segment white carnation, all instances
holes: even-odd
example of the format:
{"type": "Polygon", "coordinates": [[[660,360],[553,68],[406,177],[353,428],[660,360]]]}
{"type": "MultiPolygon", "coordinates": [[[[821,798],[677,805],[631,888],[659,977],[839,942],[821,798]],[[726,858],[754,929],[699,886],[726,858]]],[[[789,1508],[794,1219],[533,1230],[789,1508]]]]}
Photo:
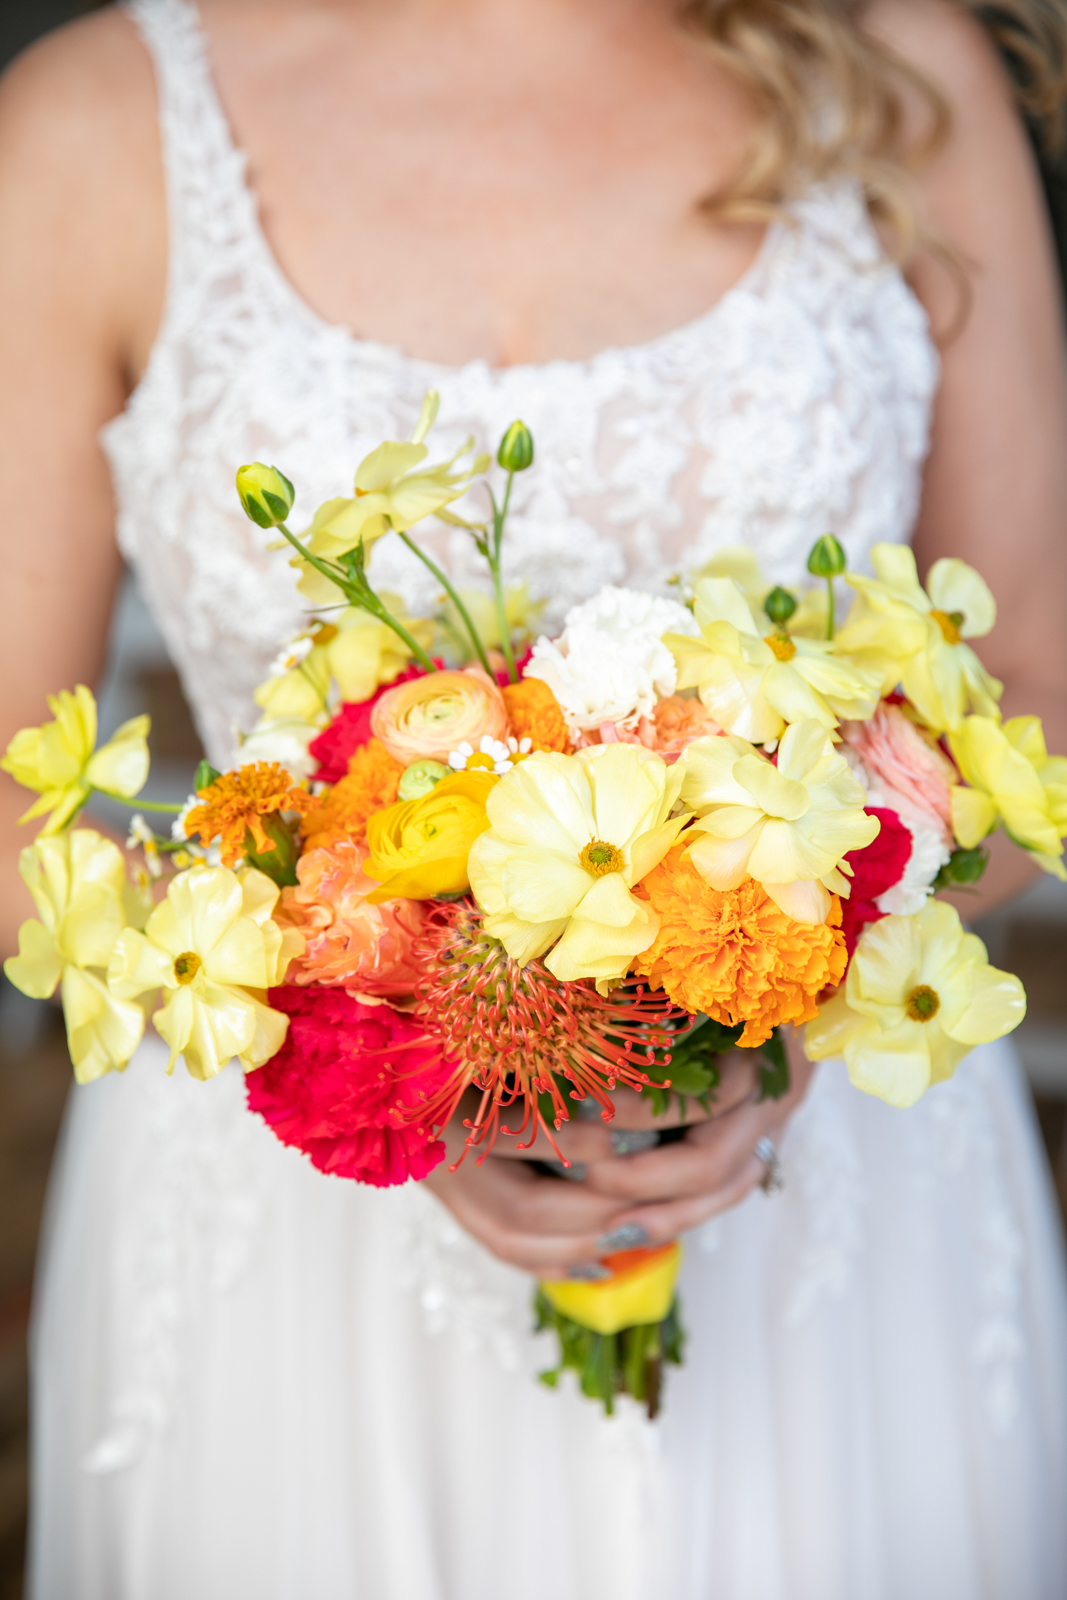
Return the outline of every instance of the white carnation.
{"type": "Polygon", "coordinates": [[[542,637],[534,645],[526,676],[542,679],[554,693],[572,732],[593,730],[607,721],[631,729],[642,716],[650,717],[658,699],[673,694],[678,680],[674,657],[662,641],[663,633],[674,632],[695,636],[700,632],[691,612],[678,602],[637,591],[607,586],[588,602],[573,608],[566,614],[564,632],[555,642],[542,637]]]}

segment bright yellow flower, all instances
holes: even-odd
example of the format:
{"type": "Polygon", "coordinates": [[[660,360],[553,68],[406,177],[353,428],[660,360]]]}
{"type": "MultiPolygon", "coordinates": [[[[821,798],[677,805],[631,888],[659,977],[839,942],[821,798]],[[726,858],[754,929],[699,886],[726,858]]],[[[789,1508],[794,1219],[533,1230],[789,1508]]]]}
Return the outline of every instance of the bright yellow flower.
{"type": "MultiPolygon", "coordinates": [[[[310,723],[326,723],[332,683],[337,685],[342,701],[360,702],[369,698],[381,684],[392,683],[411,660],[411,651],[391,628],[360,608],[351,607],[327,622],[320,622],[292,642],[276,663],[271,677],[255,691],[254,699],[273,720],[294,718],[310,723]]],[[[381,594],[382,601],[420,645],[428,646],[433,636],[433,623],[406,617],[402,601],[390,594],[381,594]]]]}
{"type": "Polygon", "coordinates": [[[959,729],[949,735],[949,746],[968,788],[958,785],[951,790],[953,832],[962,847],[973,848],[1002,821],[1007,834],[1048,871],[1065,880],[1062,837],[1067,834],[1067,757],[1049,757],[1039,717],[1016,717],[1001,725],[987,717],[966,717],[959,729]]]}
{"type": "Polygon", "coordinates": [[[485,771],[460,772],[441,780],[422,798],[399,802],[370,816],[366,826],[369,853],[365,866],[366,875],[379,881],[380,887],[367,897],[370,904],[397,898],[428,899],[444,894],[460,894],[469,887],[468,860],[474,840],[488,827],[485,804],[497,779],[485,771]]]}
{"type": "Polygon", "coordinates": [[[664,638],[678,665],[678,690],[696,687],[703,704],[725,730],[759,744],[780,737],[786,725],[812,718],[832,730],[840,719],[863,720],[874,712],[880,685],[879,675],[836,657],[833,643],[792,636],[779,629],[761,633],[749,604],[736,581],[730,577],[700,578],[695,587],[695,615],[702,632],[699,639],[671,633],[664,638]]]}
{"type": "Polygon", "coordinates": [[[247,1071],[262,1065],[278,1051],[286,1035],[288,1019],[265,1004],[265,991],[282,981],[289,961],[302,947],[302,938],[291,929],[283,930],[270,918],[280,891],[263,873],[197,866],[171,880],[166,899],[152,913],[142,934],[129,927],[119,935],[109,964],[108,983],[113,993],[128,999],[162,988],[165,1002],[152,1021],[170,1047],[169,1073],[181,1053],[193,1078],[210,1079],[236,1054],[247,1071]]]}
{"type": "Polygon", "coordinates": [[[524,963],[549,951],[544,964],[562,982],[593,977],[602,988],[621,978],[636,955],[653,943],[658,925],[654,913],[630,891],[665,855],[687,817],[670,818],[685,774],[685,757],[669,768],[660,756],[641,747],[621,743],[591,747],[578,756],[535,752],[498,781],[486,805],[492,828],[475,842],[469,864],[471,886],[486,916],[485,931],[501,941],[512,958],[524,963]]]}
{"type": "Polygon", "coordinates": [[[48,812],[52,813],[41,832],[46,836],[59,832],[86,802],[93,789],[129,798],[139,793],[147,778],[149,767],[147,740],[151,719],[144,715],[125,722],[105,745],[96,751],[97,711],[95,699],[88,687],[78,686],[73,694],[65,690],[47,700],[55,720],[38,727],[20,730],[11,741],[0,766],[22,785],[38,792],[40,797],[22,818],[23,822],[48,812]]]}
{"type": "Polygon", "coordinates": [[[144,1033],[144,1017],[141,1008],[111,994],[102,979],[116,942],[127,922],[132,898],[120,849],[94,831],[77,829],[59,837],[40,837],[20,854],[20,873],[33,895],[41,920],[30,919],[19,929],[19,955],[5,962],[5,974],[16,987],[38,1000],[50,997],[59,983],[74,1074],[79,1082],[88,1082],[113,1069],[123,1070],[144,1033]]]}
{"type": "Polygon", "coordinates": [[[564,1280],[541,1282],[540,1287],[552,1305],[560,1312],[582,1326],[604,1335],[614,1334],[627,1327],[658,1323],[664,1320],[672,1304],[682,1257],[682,1245],[677,1241],[662,1247],[622,1252],[613,1258],[607,1258],[607,1265],[614,1268],[610,1278],[594,1282],[564,1280]]]}
{"type": "Polygon", "coordinates": [[[986,635],[996,622],[996,602],[981,576],[959,559],[939,559],[928,572],[926,592],[919,584],[914,555],[906,545],[882,543],[873,547],[872,560],[877,576],[873,579],[850,574],[846,580],[859,594],[836,641],[838,648],[858,664],[880,674],[882,692],[890,692],[898,683],[926,722],[934,731],[955,730],[968,710],[994,718],[1003,686],[989,675],[965,639],[986,635]]]}
{"type": "Polygon", "coordinates": [[[844,1055],[852,1084],[901,1108],[913,1104],[931,1084],[948,1079],[973,1046],[1002,1037],[1022,1022],[1026,1009],[1025,991],[1017,977],[990,967],[982,940],[963,931],[957,911],[943,902],[931,901],[916,916],[890,916],[866,927],[852,959],[843,991],[832,997],[806,1029],[805,1050],[813,1061],[844,1055]]]}
{"type": "Polygon", "coordinates": [[[700,836],[688,852],[694,865],[710,886],[721,891],[738,887],[748,876],[758,881],[773,901],[797,923],[824,923],[831,909],[833,892],[848,897],[850,868],[842,859],[849,851],[867,846],[879,833],[879,822],[864,811],[865,793],[820,722],[809,720],[790,725],[779,744],[776,766],[744,740],[730,736],[701,738],[689,746],[682,800],[699,818],[692,831],[700,836]]]}

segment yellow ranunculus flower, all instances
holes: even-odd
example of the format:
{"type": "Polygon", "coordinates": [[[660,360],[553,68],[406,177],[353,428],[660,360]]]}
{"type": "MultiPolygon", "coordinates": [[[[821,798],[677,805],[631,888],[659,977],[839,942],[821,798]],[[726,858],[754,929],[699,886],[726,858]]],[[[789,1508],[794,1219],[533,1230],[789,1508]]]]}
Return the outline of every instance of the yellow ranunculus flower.
{"type": "Polygon", "coordinates": [[[47,812],[52,813],[41,832],[45,837],[59,832],[86,802],[93,788],[127,798],[137,795],[147,779],[149,767],[147,740],[151,719],[144,715],[125,722],[105,745],[96,751],[97,711],[95,699],[88,687],[78,686],[73,694],[65,690],[47,700],[55,720],[38,727],[20,730],[11,740],[0,766],[22,785],[38,792],[40,797],[20,820],[24,822],[47,812]]]}
{"type": "MultiPolygon", "coordinates": [[[[272,720],[295,719],[324,724],[328,717],[331,684],[336,684],[342,700],[356,702],[368,699],[380,685],[392,683],[411,660],[411,651],[391,628],[363,610],[351,606],[331,621],[319,623],[291,643],[276,663],[271,677],[255,691],[254,698],[272,720]]],[[[421,646],[428,646],[433,636],[433,623],[406,617],[401,599],[385,593],[379,598],[421,646]]]]}
{"type": "Polygon", "coordinates": [[[489,826],[485,806],[497,778],[484,771],[460,772],[441,780],[422,798],[399,802],[372,815],[367,824],[368,859],[365,864],[366,875],[379,881],[380,887],[366,898],[375,904],[396,898],[425,899],[462,893],[469,888],[468,859],[474,841],[489,826]]]}
{"type": "Polygon", "coordinates": [[[1024,1020],[1026,997],[1018,977],[990,967],[982,940],[964,931],[954,907],[932,900],[916,916],[889,916],[865,928],[849,967],[844,989],[823,1005],[817,1018],[806,1027],[805,1050],[812,1061],[843,1055],[853,1085],[900,1107],[911,1106],[931,1084],[947,1079],[973,1046],[1002,1037],[1024,1020]]]}
{"type": "Polygon", "coordinates": [[[107,972],[112,993],[128,999],[162,988],[165,999],[152,1021],[171,1049],[168,1073],[181,1053],[192,1076],[204,1081],[216,1075],[234,1055],[248,1071],[262,1065],[278,1051],[286,1035],[288,1019],[265,1004],[265,991],[282,981],[290,958],[303,946],[299,935],[281,929],[270,917],[281,891],[266,875],[249,868],[241,872],[198,865],[172,879],[166,898],[152,913],[142,934],[128,927],[117,940],[107,972]]]}
{"type": "Polygon", "coordinates": [[[41,920],[30,919],[19,929],[19,955],[5,962],[5,974],[15,986],[35,999],[50,998],[59,983],[72,1062],[78,1082],[87,1082],[126,1065],[145,1031],[142,1009],[112,995],[102,980],[117,939],[127,923],[131,894],[120,849],[94,831],[78,829],[59,837],[40,837],[20,854],[20,873],[33,895],[41,920]]]}
{"type": "Polygon", "coordinates": [[[797,637],[772,629],[763,636],[741,588],[732,577],[710,577],[696,582],[694,614],[702,632],[699,638],[667,633],[664,640],[678,663],[678,690],[696,687],[703,704],[723,729],[758,744],[779,737],[787,724],[812,718],[831,730],[843,719],[863,720],[874,713],[881,681],[878,673],[858,667],[836,656],[834,643],[797,637]]]}
{"type": "Polygon", "coordinates": [[[486,915],[485,930],[502,942],[513,959],[524,963],[547,952],[545,965],[563,982],[593,977],[602,989],[623,977],[634,957],[653,942],[659,927],[653,911],[630,891],[666,854],[687,816],[670,817],[685,775],[685,757],[669,768],[658,754],[637,746],[621,743],[590,747],[577,756],[534,752],[499,780],[486,805],[492,828],[475,842],[469,864],[471,888],[486,915]]]}
{"type": "Polygon", "coordinates": [[[776,766],[742,739],[730,736],[701,738],[690,745],[681,799],[699,818],[692,830],[698,837],[688,853],[695,867],[712,887],[721,891],[734,888],[751,876],[792,920],[812,924],[825,921],[831,907],[831,892],[849,896],[847,852],[868,845],[879,833],[879,822],[864,810],[866,795],[821,723],[809,720],[790,725],[779,744],[776,766]]]}
{"type": "Polygon", "coordinates": [[[246,515],[260,527],[270,528],[286,521],[295,499],[295,489],[289,479],[276,468],[258,462],[240,467],[236,476],[237,491],[246,515]]]}
{"type": "Polygon", "coordinates": [[[1032,716],[1016,717],[1001,725],[988,717],[970,716],[949,737],[950,748],[968,788],[958,785],[951,790],[953,832],[962,847],[973,848],[1002,821],[1009,836],[1022,847],[1046,870],[1065,880],[1067,875],[1061,858],[1064,852],[1062,837],[1067,834],[1067,757],[1048,757],[1040,719],[1032,716]]]}
{"type": "Polygon", "coordinates": [[[965,639],[987,635],[996,621],[995,600],[981,576],[960,559],[938,559],[928,573],[926,592],[919,583],[914,556],[908,545],[876,544],[871,555],[877,578],[846,575],[858,597],[835,641],[840,651],[858,664],[880,674],[883,693],[899,685],[933,731],[956,730],[968,710],[993,718],[1003,686],[989,675],[965,639]]]}
{"type": "Polygon", "coordinates": [[[610,1278],[592,1282],[565,1280],[541,1282],[540,1287],[552,1305],[565,1316],[585,1327],[604,1335],[614,1334],[625,1328],[662,1322],[669,1313],[682,1260],[682,1245],[677,1241],[667,1246],[645,1252],[626,1252],[637,1259],[620,1261],[620,1267],[610,1278]]]}

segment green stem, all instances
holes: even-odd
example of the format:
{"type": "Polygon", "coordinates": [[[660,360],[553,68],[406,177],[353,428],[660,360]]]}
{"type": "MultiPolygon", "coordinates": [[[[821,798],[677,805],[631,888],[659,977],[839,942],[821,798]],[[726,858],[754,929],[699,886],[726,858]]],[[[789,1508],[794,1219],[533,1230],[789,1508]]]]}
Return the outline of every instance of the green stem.
{"type": "Polygon", "coordinates": [[[432,574],[441,584],[453,604],[465,627],[475,652],[488,676],[496,681],[484,647],[476,628],[464,604],[441,568],[418,546],[409,537],[407,533],[395,530],[403,542],[423,563],[432,574]]]}
{"type": "Polygon", "coordinates": [[[312,555],[282,522],[276,527],[309,564],[327,578],[343,593],[350,604],[366,611],[388,626],[407,646],[415,660],[429,673],[438,670],[434,662],[411,635],[387,609],[368,586],[364,592],[351,583],[341,569],[312,555]]]}
{"type": "Polygon", "coordinates": [[[827,640],[832,642],[835,632],[835,598],[832,577],[826,578],[828,594],[827,640]]]}
{"type": "Polygon", "coordinates": [[[507,619],[501,565],[501,549],[504,526],[508,511],[514,476],[514,472],[509,472],[503,503],[499,510],[493,500],[494,550],[489,562],[492,573],[501,646],[511,683],[517,682],[518,678],[507,619]]]}
{"type": "Polygon", "coordinates": [[[129,798],[101,788],[93,786],[94,792],[126,806],[132,810],[138,811],[143,810],[179,814],[184,808],[185,802],[179,804],[152,802],[137,798],[129,798]]]}

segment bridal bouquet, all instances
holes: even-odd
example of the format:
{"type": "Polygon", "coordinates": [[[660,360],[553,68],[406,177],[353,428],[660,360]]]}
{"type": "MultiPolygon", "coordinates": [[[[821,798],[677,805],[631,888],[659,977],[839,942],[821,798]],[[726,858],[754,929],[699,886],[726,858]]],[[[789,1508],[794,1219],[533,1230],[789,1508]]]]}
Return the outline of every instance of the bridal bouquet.
{"type": "MultiPolygon", "coordinates": [[[[28,995],[61,993],[75,1075],[83,1083],[128,1064],[147,1018],[196,1079],[211,1079],[235,1056],[246,1070],[249,1106],[323,1172],[385,1187],[424,1177],[445,1157],[444,1126],[457,1117],[477,1160],[502,1136],[558,1159],[555,1133],[582,1107],[610,1119],[617,1085],[651,1096],[657,1114],[676,1096],[712,1107],[724,1050],[754,1050],[764,1095],[789,1085],[780,1028],[803,1023],[809,1058],[843,1057],[854,1085],[903,1108],[953,1072],[971,1047],[1014,1029],[1026,1011],[1021,982],[989,966],[983,946],[935,891],[979,879],[995,828],[1063,878],[1067,760],[1048,756],[1037,717],[1000,720],[997,684],[967,642],[993,627],[995,603],[980,576],[960,560],[938,560],[922,587],[907,546],[876,546],[873,577],[846,572],[841,546],[829,534],[812,549],[806,593],[767,584],[749,551],[727,550],[668,597],[609,586],[570,612],[559,638],[536,637],[536,604],[502,579],[502,539],[515,475],[532,467],[534,442],[518,422],[500,442],[501,498],[489,487],[487,457],[428,465],[425,438],[437,410],[430,394],[412,440],[384,443],[358,466],[354,495],[322,505],[301,537],[287,528],[295,490],[279,470],[255,464],[237,474],[247,515],[288,543],[310,619],[255,696],[263,714],[226,773],[202,763],[186,805],[140,807],[130,834],[144,864],[130,881],[119,846],[73,821],[95,791],[132,802],[148,776],[148,718],[135,718],[97,749],[95,701],[84,686],[50,701],[54,721],[16,734],[1,765],[39,796],[25,818],[48,817],[19,864],[38,908],[5,972],[28,995]],[[440,614],[416,619],[368,579],[367,556],[381,538],[401,539],[441,583],[440,614]],[[487,565],[485,592],[458,590],[408,531],[431,514],[474,540],[487,565]],[[169,836],[144,821],[152,810],[177,814],[169,836]],[[838,581],[855,595],[842,626],[837,622],[838,581]],[[484,521],[451,508],[486,494],[484,521]]],[[[622,1391],[657,1409],[662,1361],[681,1359],[676,1244],[608,1257],[604,1281],[541,1283],[536,1315],[559,1335],[561,1362],[609,1409],[622,1391]]]]}

